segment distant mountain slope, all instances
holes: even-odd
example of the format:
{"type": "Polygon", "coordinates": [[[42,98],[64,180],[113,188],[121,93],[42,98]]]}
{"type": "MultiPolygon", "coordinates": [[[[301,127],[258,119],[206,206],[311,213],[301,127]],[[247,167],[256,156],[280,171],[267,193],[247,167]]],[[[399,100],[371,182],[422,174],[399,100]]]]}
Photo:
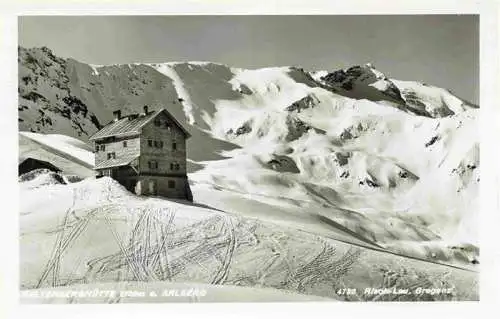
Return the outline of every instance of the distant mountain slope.
{"type": "MultiPolygon", "coordinates": [[[[476,217],[479,180],[479,137],[477,133],[479,109],[446,90],[415,82],[393,80],[369,64],[331,72],[310,72],[297,67],[274,67],[249,70],[212,63],[174,63],[95,66],[57,57],[47,48],[19,49],[19,126],[21,131],[62,134],[87,141],[89,136],[112,119],[112,110],[121,109],[123,114],[140,111],[145,103],[152,109],[166,107],[193,135],[188,144],[190,181],[217,189],[248,195],[261,202],[272,201],[275,206],[293,207],[293,211],[322,218],[381,246],[432,259],[474,261],[478,254],[476,217]]],[[[203,196],[214,207],[228,205],[215,202],[208,196],[203,196]]]]}

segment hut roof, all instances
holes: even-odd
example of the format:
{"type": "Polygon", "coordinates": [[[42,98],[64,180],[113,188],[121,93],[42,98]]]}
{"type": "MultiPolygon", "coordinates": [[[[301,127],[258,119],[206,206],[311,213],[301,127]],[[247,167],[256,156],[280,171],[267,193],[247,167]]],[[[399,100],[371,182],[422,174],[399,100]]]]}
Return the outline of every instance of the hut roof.
{"type": "Polygon", "coordinates": [[[155,118],[160,114],[164,112],[168,117],[172,119],[175,123],[183,132],[187,137],[191,137],[190,133],[165,109],[163,108],[156,111],[141,115],[133,115],[125,116],[116,121],[111,122],[100,130],[90,137],[90,140],[95,140],[108,137],[117,136],[127,136],[137,134],[139,134],[141,128],[155,118]]]}

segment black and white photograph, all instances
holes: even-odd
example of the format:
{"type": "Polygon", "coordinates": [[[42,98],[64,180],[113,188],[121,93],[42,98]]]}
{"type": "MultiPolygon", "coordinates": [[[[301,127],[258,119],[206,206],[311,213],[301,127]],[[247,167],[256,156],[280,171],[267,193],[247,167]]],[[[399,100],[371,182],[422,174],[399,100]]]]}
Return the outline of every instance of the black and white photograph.
{"type": "Polygon", "coordinates": [[[479,301],[482,258],[479,223],[481,171],[480,98],[480,14],[169,15],[74,15],[18,15],[17,20],[17,150],[19,205],[19,296],[21,304],[89,304],[255,302],[401,302],[479,301]]]}

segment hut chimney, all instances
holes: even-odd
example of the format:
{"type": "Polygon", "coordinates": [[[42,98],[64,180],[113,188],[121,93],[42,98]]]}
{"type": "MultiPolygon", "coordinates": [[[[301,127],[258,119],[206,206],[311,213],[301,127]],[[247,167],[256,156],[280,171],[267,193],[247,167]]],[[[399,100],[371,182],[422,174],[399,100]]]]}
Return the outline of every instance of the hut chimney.
{"type": "Polygon", "coordinates": [[[143,110],[144,110],[144,114],[147,115],[148,113],[148,106],[146,105],[144,105],[143,110]]]}
{"type": "Polygon", "coordinates": [[[117,110],[113,112],[114,118],[115,121],[119,120],[121,117],[121,110],[117,110]]]}

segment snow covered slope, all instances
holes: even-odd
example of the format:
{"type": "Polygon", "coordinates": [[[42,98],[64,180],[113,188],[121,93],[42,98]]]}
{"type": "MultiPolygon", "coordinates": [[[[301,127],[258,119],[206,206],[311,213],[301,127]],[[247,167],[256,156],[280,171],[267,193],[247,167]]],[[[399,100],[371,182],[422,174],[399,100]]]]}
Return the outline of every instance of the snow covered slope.
{"type": "MultiPolygon", "coordinates": [[[[112,120],[112,111],[122,108],[122,113],[139,112],[145,104],[152,108],[165,107],[193,134],[188,143],[190,179],[198,190],[198,200],[219,208],[237,212],[243,209],[237,205],[233,207],[208,194],[222,190],[228,194],[237,194],[233,203],[249,198],[258,207],[268,207],[268,217],[277,220],[273,208],[305,215],[294,220],[314,220],[339,226],[367,241],[398,252],[447,262],[476,263],[478,252],[476,226],[479,167],[478,107],[460,99],[446,90],[418,83],[391,79],[369,64],[332,72],[309,72],[296,67],[277,67],[249,70],[212,63],[174,63],[95,66],[56,57],[49,49],[20,49],[19,54],[19,130],[67,135],[84,141],[101,126],[112,120]]],[[[287,217],[280,214],[282,223],[287,223],[287,217]]]]}
{"type": "Polygon", "coordinates": [[[80,177],[89,177],[95,175],[94,169],[94,155],[90,146],[86,143],[77,139],[62,135],[52,134],[46,134],[26,132],[19,132],[19,156],[25,158],[32,158],[50,162],[60,169],[65,175],[74,175],[80,177]]]}
{"type": "MultiPolygon", "coordinates": [[[[20,183],[21,198],[20,209],[20,285],[24,296],[42,294],[52,287],[59,287],[57,291],[120,287],[146,292],[155,291],[159,297],[163,289],[199,286],[211,289],[221,289],[220,293],[199,299],[202,301],[222,301],[226,300],[255,301],[255,294],[232,286],[279,289],[280,292],[261,291],[272,300],[312,299],[302,295],[317,296],[340,300],[426,301],[441,300],[478,300],[478,273],[382,252],[336,241],[294,228],[228,213],[184,201],[140,197],[130,194],[118,183],[107,177],[99,179],[90,178],[72,184],[46,183],[47,179],[41,174],[37,179],[20,183]],[[407,289],[399,294],[366,294],[365,288],[407,289]],[[354,294],[343,295],[336,292],[345,286],[358,291],[354,294]]],[[[160,302],[168,298],[140,298],[92,298],[95,302],[160,302]]],[[[37,302],[55,302],[49,298],[37,302]]],[[[59,302],[70,301],[63,296],[59,302]]],[[[71,299],[85,302],[85,298],[71,299]]]]}
{"type": "Polygon", "coordinates": [[[36,142],[42,146],[58,152],[76,162],[80,161],[85,165],[93,169],[95,157],[93,153],[93,150],[90,145],[80,140],[63,135],[57,134],[44,134],[24,132],[20,132],[20,135],[36,142]]]}

